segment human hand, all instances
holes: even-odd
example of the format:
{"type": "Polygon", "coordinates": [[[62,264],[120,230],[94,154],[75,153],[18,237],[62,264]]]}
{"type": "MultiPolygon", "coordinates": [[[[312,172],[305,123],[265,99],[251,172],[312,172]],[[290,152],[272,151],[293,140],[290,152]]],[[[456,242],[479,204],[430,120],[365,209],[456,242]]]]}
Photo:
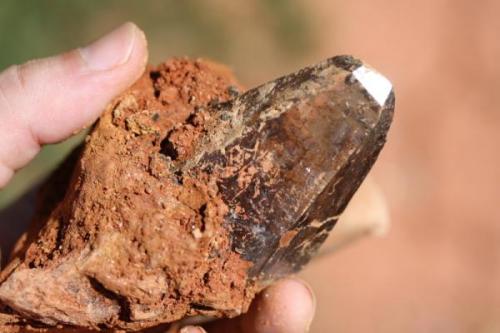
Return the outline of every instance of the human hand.
{"type": "MultiPolygon", "coordinates": [[[[58,56],[32,61],[19,66],[13,66],[0,73],[0,189],[6,185],[16,171],[26,165],[39,151],[44,144],[55,143],[65,139],[94,122],[111,99],[127,88],[143,73],[147,60],[147,43],[143,32],[132,23],[127,23],[87,47],[74,50],[58,56]]],[[[315,310],[314,296],[305,283],[295,279],[288,279],[279,282],[262,292],[253,303],[248,314],[229,320],[220,320],[207,325],[206,329],[211,333],[237,332],[246,333],[293,333],[307,332],[315,310]]],[[[203,332],[201,328],[192,326],[183,328],[182,333],[203,332]]]]}

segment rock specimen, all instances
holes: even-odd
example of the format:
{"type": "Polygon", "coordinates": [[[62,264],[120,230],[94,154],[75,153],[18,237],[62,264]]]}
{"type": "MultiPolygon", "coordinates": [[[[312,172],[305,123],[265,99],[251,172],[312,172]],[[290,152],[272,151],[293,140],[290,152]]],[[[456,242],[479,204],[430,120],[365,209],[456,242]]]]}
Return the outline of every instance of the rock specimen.
{"type": "Polygon", "coordinates": [[[11,262],[0,275],[0,301],[8,311],[47,325],[65,324],[100,329],[108,327],[136,330],[196,315],[232,317],[246,311],[255,294],[269,282],[297,271],[306,264],[324,240],[374,162],[383,145],[392,118],[394,99],[390,82],[351,56],[338,56],[240,94],[241,87],[224,67],[200,60],[174,59],[148,71],[135,85],[109,105],[82,145],[53,176],[42,192],[37,216],[32,229],[18,244],[11,262]]]}

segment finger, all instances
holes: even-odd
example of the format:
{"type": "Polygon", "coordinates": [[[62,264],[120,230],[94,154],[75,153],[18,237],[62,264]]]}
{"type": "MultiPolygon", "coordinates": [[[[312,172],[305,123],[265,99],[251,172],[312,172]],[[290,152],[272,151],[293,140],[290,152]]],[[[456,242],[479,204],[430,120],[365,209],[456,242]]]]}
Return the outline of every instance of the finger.
{"type": "Polygon", "coordinates": [[[206,328],[209,333],[304,333],[308,331],[314,315],[315,309],[315,297],[310,287],[304,282],[297,279],[291,278],[280,281],[264,290],[255,300],[252,304],[248,313],[239,317],[228,320],[222,320],[211,323],[206,328]]]}
{"type": "Polygon", "coordinates": [[[198,326],[185,326],[187,327],[183,327],[179,332],[180,333],[206,333],[206,332],[202,327],[198,326]]]}
{"type": "Polygon", "coordinates": [[[93,122],[111,99],[132,84],[143,73],[147,59],[147,46],[143,32],[132,23],[127,23],[86,47],[74,50],[64,54],[39,60],[31,61],[25,64],[11,67],[0,73],[0,188],[5,185],[15,171],[29,162],[39,150],[40,145],[60,141],[93,122]]]}

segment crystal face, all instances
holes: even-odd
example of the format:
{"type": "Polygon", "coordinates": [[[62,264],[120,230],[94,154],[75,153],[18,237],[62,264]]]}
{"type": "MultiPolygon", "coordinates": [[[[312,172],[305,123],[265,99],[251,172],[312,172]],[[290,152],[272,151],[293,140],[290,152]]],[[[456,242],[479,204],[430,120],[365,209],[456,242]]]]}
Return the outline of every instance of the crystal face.
{"type": "Polygon", "coordinates": [[[360,67],[353,71],[353,75],[363,86],[370,95],[378,102],[380,106],[383,106],[392,90],[392,85],[390,81],[382,75],[376,71],[364,65],[360,66],[360,67]]]}

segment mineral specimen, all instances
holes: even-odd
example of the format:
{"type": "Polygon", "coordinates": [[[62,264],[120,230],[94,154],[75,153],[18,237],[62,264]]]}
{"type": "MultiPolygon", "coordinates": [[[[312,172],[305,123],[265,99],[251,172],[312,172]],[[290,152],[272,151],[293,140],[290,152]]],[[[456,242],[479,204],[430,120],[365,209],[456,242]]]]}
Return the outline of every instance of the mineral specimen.
{"type": "Polygon", "coordinates": [[[73,325],[96,329],[109,327],[136,330],[197,315],[233,317],[246,311],[256,292],[272,281],[297,271],[309,261],[324,240],[374,162],[385,141],[394,110],[394,96],[390,82],[368,66],[349,56],[338,56],[240,94],[241,87],[224,67],[202,60],[173,59],[146,73],[135,85],[110,104],[83,144],[50,179],[42,192],[37,215],[32,228],[19,242],[10,263],[0,274],[0,301],[8,311],[47,325],[73,325]]]}

